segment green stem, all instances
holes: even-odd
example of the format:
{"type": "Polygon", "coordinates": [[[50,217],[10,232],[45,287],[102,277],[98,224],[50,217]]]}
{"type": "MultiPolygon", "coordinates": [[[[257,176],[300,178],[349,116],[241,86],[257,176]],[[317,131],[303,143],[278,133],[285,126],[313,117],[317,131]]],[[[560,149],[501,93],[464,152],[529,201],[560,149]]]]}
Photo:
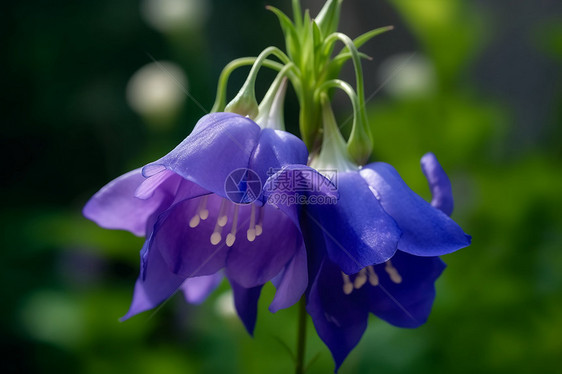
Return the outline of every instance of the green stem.
{"type": "Polygon", "coordinates": [[[361,56],[356,47],[354,43],[347,35],[340,33],[333,33],[327,37],[324,43],[326,51],[330,49],[332,44],[337,40],[341,40],[350,51],[354,67],[356,80],[356,89],[359,101],[360,107],[364,107],[365,105],[364,89],[363,74],[361,62],[361,56]]]}
{"type": "Polygon", "coordinates": [[[353,41],[347,36],[341,33],[334,33],[326,38],[324,46],[325,50],[329,50],[335,41],[340,40],[345,44],[351,55],[354,66],[356,81],[356,90],[359,108],[354,112],[354,122],[348,142],[348,149],[354,161],[360,165],[364,165],[367,161],[371,154],[373,146],[368,125],[364,89],[363,74],[360,55],[353,41]]]}
{"type": "Polygon", "coordinates": [[[361,106],[357,95],[351,86],[346,82],[339,79],[334,79],[325,82],[320,86],[317,89],[314,96],[316,101],[320,101],[321,95],[331,88],[338,88],[345,92],[351,101],[354,114],[354,116],[358,116],[361,106]]]}
{"type": "Polygon", "coordinates": [[[297,351],[295,367],[295,374],[303,374],[305,366],[304,359],[305,361],[306,337],[306,324],[307,320],[306,303],[304,295],[300,300],[298,305],[299,309],[298,322],[297,347],[297,351]]]}
{"type": "Polygon", "coordinates": [[[289,64],[290,60],[278,47],[268,47],[262,51],[255,61],[244,84],[236,96],[224,109],[227,112],[232,112],[247,116],[253,119],[258,115],[258,106],[255,94],[255,82],[259,71],[269,55],[273,55],[280,59],[283,65],[289,64]]]}
{"type": "MultiPolygon", "coordinates": [[[[217,112],[224,111],[226,104],[226,89],[229,78],[233,71],[241,67],[246,66],[253,65],[257,58],[255,57],[247,57],[234,60],[225,66],[220,75],[217,89],[217,93],[214,105],[211,112],[217,112]]],[[[268,60],[263,61],[263,66],[279,71],[283,68],[283,65],[274,61],[268,60]]]]}
{"type": "Polygon", "coordinates": [[[269,47],[264,49],[256,59],[251,69],[247,79],[241,91],[244,90],[244,87],[254,87],[257,76],[259,70],[266,60],[269,55],[273,55],[277,57],[281,60],[284,65],[289,64],[291,61],[279,48],[275,47],[269,47]]]}
{"type": "MultiPolygon", "coordinates": [[[[346,82],[339,79],[333,79],[325,82],[317,88],[314,97],[314,102],[321,102],[322,95],[326,94],[329,89],[336,88],[340,89],[346,93],[349,98],[351,102],[354,115],[353,116],[354,124],[353,122],[353,127],[355,127],[355,123],[360,116],[359,109],[360,111],[360,106],[357,95],[351,86],[346,82]]],[[[322,144],[326,141],[329,141],[331,136],[333,136],[333,132],[329,135],[324,133],[323,137],[322,144]]],[[[311,149],[310,153],[311,155],[315,154],[319,150],[315,149],[311,149]]],[[[345,123],[338,129],[343,129],[347,123],[345,123]]],[[[338,134],[341,138],[341,135],[338,130],[338,134]]]]}

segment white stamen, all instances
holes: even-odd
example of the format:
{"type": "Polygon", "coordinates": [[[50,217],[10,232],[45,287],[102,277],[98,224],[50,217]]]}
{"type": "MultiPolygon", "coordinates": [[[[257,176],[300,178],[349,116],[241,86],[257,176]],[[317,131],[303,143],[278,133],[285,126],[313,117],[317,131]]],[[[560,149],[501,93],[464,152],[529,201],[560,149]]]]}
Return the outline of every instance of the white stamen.
{"type": "Polygon", "coordinates": [[[198,206],[197,211],[194,216],[190,219],[189,225],[191,228],[195,228],[200,224],[201,220],[204,220],[208,218],[209,214],[209,212],[207,208],[206,210],[206,205],[209,195],[204,195],[201,199],[198,206]]]}
{"type": "Polygon", "coordinates": [[[402,282],[402,278],[398,271],[392,264],[390,260],[388,260],[385,266],[385,270],[388,274],[392,282],[396,284],[400,284],[402,282]]]}
{"type": "Polygon", "coordinates": [[[356,276],[354,282],[354,288],[356,289],[360,289],[367,281],[367,272],[365,268],[364,268],[360,270],[360,271],[356,276]]]}
{"type": "Polygon", "coordinates": [[[205,195],[201,200],[200,204],[199,205],[198,212],[199,216],[202,220],[206,220],[208,218],[209,214],[209,210],[205,208],[208,200],[209,195],[205,195]]]}
{"type": "Polygon", "coordinates": [[[256,237],[256,233],[255,229],[248,229],[247,232],[247,240],[251,242],[253,242],[254,241],[256,237]]]}
{"type": "Polygon", "coordinates": [[[221,233],[223,228],[223,227],[219,225],[218,220],[217,223],[215,225],[214,230],[210,238],[210,240],[213,245],[217,245],[222,239],[221,233]]]}
{"type": "Polygon", "coordinates": [[[198,215],[196,215],[192,217],[189,223],[189,226],[192,228],[194,228],[198,226],[200,222],[200,216],[198,215]]]}
{"type": "Polygon", "coordinates": [[[225,199],[221,202],[221,204],[217,221],[217,223],[220,227],[224,227],[227,224],[228,220],[228,214],[230,206],[229,202],[225,199]]]}
{"type": "Polygon", "coordinates": [[[238,217],[239,205],[235,205],[234,209],[234,213],[232,226],[231,231],[227,236],[226,241],[227,246],[230,247],[233,245],[236,239],[236,233],[237,229],[238,217]]]}
{"type": "Polygon", "coordinates": [[[215,231],[213,232],[210,238],[211,244],[215,245],[219,244],[222,238],[220,233],[221,229],[219,226],[218,228],[214,229],[218,231],[215,231]]]}
{"type": "Polygon", "coordinates": [[[342,272],[343,284],[343,291],[345,295],[347,295],[351,294],[354,288],[354,286],[353,284],[350,280],[349,275],[346,274],[342,272]]]}
{"type": "Polygon", "coordinates": [[[228,247],[232,247],[234,243],[236,238],[234,234],[230,233],[228,233],[226,240],[226,244],[228,247]]]}
{"type": "Polygon", "coordinates": [[[252,242],[254,241],[256,237],[255,222],[255,206],[253,203],[251,207],[251,212],[249,228],[247,231],[247,237],[248,241],[252,242]]]}
{"type": "Polygon", "coordinates": [[[367,267],[369,283],[373,286],[378,286],[379,284],[379,279],[375,271],[374,270],[373,266],[369,266],[367,267]]]}
{"type": "Polygon", "coordinates": [[[259,214],[259,220],[258,224],[256,224],[255,228],[256,236],[260,236],[263,232],[263,224],[264,208],[259,208],[258,212],[259,214]]]}

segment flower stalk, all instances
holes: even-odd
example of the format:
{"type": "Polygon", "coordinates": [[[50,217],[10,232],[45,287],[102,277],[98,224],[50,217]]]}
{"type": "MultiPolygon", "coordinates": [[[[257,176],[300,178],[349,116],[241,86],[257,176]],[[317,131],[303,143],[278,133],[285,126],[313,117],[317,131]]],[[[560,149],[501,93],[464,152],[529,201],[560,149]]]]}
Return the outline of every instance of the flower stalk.
{"type": "MultiPolygon", "coordinates": [[[[216,96],[214,104],[211,110],[212,113],[225,111],[226,104],[226,91],[229,78],[234,71],[242,67],[253,65],[256,61],[258,57],[246,57],[234,60],[227,64],[223,69],[219,77],[216,96]]],[[[262,66],[270,68],[274,70],[279,71],[283,68],[283,64],[267,59],[262,62],[262,66]]]]}
{"type": "Polygon", "coordinates": [[[269,55],[274,55],[280,59],[284,65],[291,63],[289,59],[278,47],[268,47],[257,57],[244,84],[234,99],[225,107],[225,111],[239,114],[254,119],[259,114],[259,107],[255,95],[255,84],[259,70],[266,60],[269,55]]]}
{"type": "Polygon", "coordinates": [[[305,364],[306,342],[306,330],[307,320],[306,301],[304,295],[300,300],[298,306],[298,316],[297,339],[297,352],[295,364],[295,374],[303,374],[305,371],[305,364]]]}

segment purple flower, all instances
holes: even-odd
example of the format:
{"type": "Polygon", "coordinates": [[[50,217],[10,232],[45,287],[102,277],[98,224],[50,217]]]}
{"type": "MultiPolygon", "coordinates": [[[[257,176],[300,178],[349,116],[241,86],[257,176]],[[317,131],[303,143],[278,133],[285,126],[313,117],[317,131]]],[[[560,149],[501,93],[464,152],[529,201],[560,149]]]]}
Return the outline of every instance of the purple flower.
{"type": "MultiPolygon", "coordinates": [[[[391,242],[387,253],[374,246],[381,261],[375,261],[364,255],[358,256],[346,247],[340,249],[344,254],[333,255],[334,244],[349,243],[354,235],[338,232],[331,226],[327,229],[325,225],[329,224],[329,217],[324,220],[314,218],[318,211],[312,207],[306,207],[311,215],[307,227],[303,229],[308,250],[310,284],[307,293],[307,311],[311,316],[319,336],[329,348],[336,364],[336,370],[359,341],[366,327],[369,312],[396,326],[411,328],[419,326],[427,320],[435,295],[434,283],[446,266],[437,255],[451,252],[469,244],[471,239],[442,210],[451,213],[453,205],[451,186],[448,178],[433,154],[426,154],[422,159],[422,169],[427,177],[433,196],[431,205],[410,190],[391,166],[382,162],[368,165],[358,172],[344,173],[343,178],[338,176],[339,204],[347,204],[353,197],[350,191],[355,187],[355,196],[361,203],[352,206],[358,220],[373,214],[374,201],[380,202],[381,209],[374,210],[383,222],[394,221],[399,230],[398,236],[391,224],[376,228],[375,237],[383,236],[381,230],[389,230],[387,241],[395,241],[399,251],[393,252],[391,242]],[[371,199],[366,192],[368,188],[376,199],[371,199]],[[357,182],[352,186],[348,185],[352,177],[357,182]],[[354,264],[361,268],[355,271],[354,264]],[[385,258],[391,253],[391,259],[385,258]],[[370,265],[364,261],[373,261],[370,265]],[[354,178],[347,174],[355,174],[354,178]]],[[[337,213],[346,214],[345,207],[335,208],[337,213]]]]}
{"type": "MultiPolygon", "coordinates": [[[[283,213],[262,201],[260,185],[257,189],[255,184],[266,180],[269,169],[295,163],[306,163],[308,154],[305,145],[296,137],[284,131],[261,127],[249,118],[232,113],[214,113],[203,117],[189,136],[167,155],[141,169],[134,170],[112,181],[93,196],[84,209],[84,215],[104,228],[123,229],[146,238],[141,254],[141,272],[136,284],[132,305],[124,319],[157,306],[181,288],[189,301],[199,301],[217,285],[217,272],[223,269],[233,286],[238,305],[242,299],[256,303],[260,287],[274,277],[278,292],[270,308],[274,311],[291,305],[299,299],[307,285],[306,266],[302,237],[297,226],[283,213]],[[239,189],[231,195],[230,186],[239,189]]],[[[242,318],[250,333],[256,320],[242,308],[238,308],[242,318]]]]}

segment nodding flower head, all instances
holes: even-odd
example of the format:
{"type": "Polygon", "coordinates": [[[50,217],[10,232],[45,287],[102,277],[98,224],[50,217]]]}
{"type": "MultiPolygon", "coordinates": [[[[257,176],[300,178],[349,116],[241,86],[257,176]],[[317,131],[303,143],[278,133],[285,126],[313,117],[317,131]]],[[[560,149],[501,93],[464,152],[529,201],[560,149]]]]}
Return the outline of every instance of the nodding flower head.
{"type": "MultiPolygon", "coordinates": [[[[128,230],[137,235],[146,235],[146,241],[141,252],[141,273],[137,281],[133,303],[125,318],[154,307],[170,296],[181,286],[189,288],[188,279],[204,276],[212,276],[222,269],[231,282],[244,289],[259,287],[279,275],[277,285],[286,291],[280,293],[271,308],[278,310],[297,301],[306,286],[307,279],[301,279],[299,285],[289,287],[281,282],[281,275],[292,262],[303,246],[299,228],[283,213],[264,202],[261,190],[269,171],[294,163],[306,163],[308,154],[305,146],[298,138],[284,131],[271,128],[263,128],[249,118],[233,113],[213,113],[202,118],[188,137],[161,159],[126,174],[111,182],[92,197],[84,209],[84,215],[103,227],[128,230]]],[[[254,326],[250,320],[246,325],[250,331],[254,326]]],[[[296,282],[287,276],[285,282],[296,282]]]]}
{"type": "MultiPolygon", "coordinates": [[[[445,267],[438,256],[455,251],[470,244],[471,238],[446,214],[451,212],[453,203],[450,182],[433,154],[427,154],[422,160],[422,168],[427,177],[433,196],[431,204],[422,199],[408,187],[393,167],[385,163],[371,163],[360,169],[334,173],[330,179],[337,189],[338,201],[333,205],[283,205],[279,207],[300,224],[307,249],[310,283],[307,293],[307,309],[321,338],[331,349],[337,368],[359,340],[367,324],[367,315],[371,312],[392,324],[402,327],[415,327],[424,323],[428,317],[435,293],[433,284],[445,267]]],[[[287,175],[302,173],[302,167],[290,165],[268,180],[265,191],[276,184],[276,178],[288,179],[287,175]]],[[[321,173],[326,171],[308,168],[307,173],[321,173]]],[[[323,189],[311,187],[318,194],[323,194],[323,189]]],[[[310,181],[320,181],[319,177],[310,181]]]]}

